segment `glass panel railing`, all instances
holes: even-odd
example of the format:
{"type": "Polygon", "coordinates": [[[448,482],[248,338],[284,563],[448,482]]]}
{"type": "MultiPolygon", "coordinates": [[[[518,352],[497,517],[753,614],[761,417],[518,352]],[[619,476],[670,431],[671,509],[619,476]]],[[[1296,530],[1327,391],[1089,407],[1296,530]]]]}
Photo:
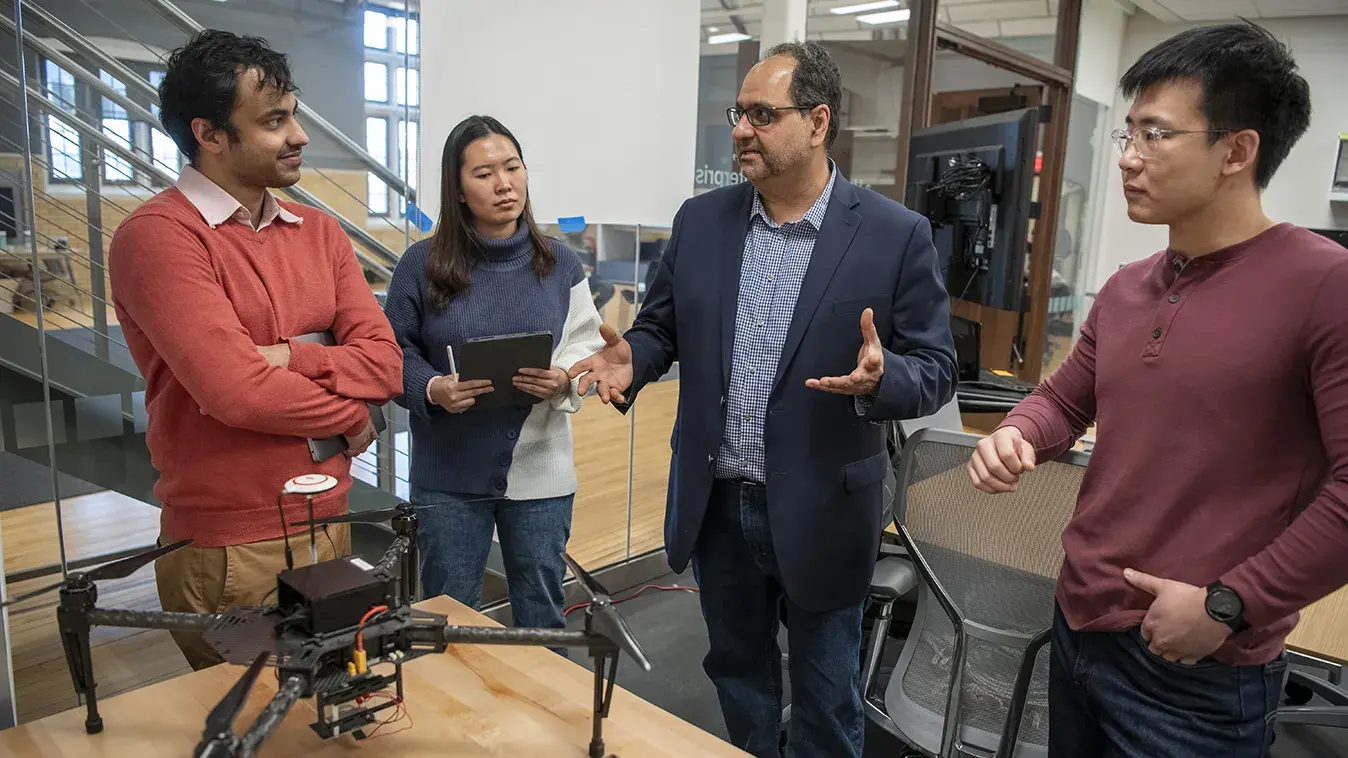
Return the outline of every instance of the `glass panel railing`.
{"type": "MultiPolygon", "coordinates": [[[[584,399],[581,410],[573,416],[572,423],[578,490],[575,498],[568,552],[588,569],[603,567],[625,559],[627,555],[630,491],[632,416],[621,414],[592,395],[584,399]]],[[[636,228],[631,226],[589,225],[583,231],[565,232],[555,225],[543,225],[544,233],[563,241],[579,254],[587,276],[592,298],[603,322],[621,333],[631,326],[635,310],[635,295],[632,272],[636,253],[636,228]]]]}
{"type": "MultiPolygon", "coordinates": [[[[633,407],[634,421],[632,464],[632,491],[628,557],[633,558],[664,547],[663,531],[671,452],[670,441],[678,404],[679,382],[678,364],[655,383],[644,388],[637,404],[633,407]]],[[[638,312],[644,303],[646,294],[654,277],[670,234],[669,228],[642,226],[640,230],[638,253],[634,272],[638,312]]]]}

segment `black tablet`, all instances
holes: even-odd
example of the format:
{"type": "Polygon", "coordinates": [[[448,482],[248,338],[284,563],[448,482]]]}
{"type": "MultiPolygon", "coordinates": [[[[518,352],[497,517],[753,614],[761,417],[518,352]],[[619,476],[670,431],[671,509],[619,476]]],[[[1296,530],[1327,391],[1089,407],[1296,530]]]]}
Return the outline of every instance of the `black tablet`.
{"type": "Polygon", "coordinates": [[[543,369],[550,367],[554,336],[549,332],[532,332],[473,339],[461,344],[453,357],[460,381],[487,379],[492,381],[493,391],[476,397],[476,402],[472,409],[498,408],[508,406],[526,406],[540,402],[540,398],[514,387],[512,379],[524,367],[543,369]]]}

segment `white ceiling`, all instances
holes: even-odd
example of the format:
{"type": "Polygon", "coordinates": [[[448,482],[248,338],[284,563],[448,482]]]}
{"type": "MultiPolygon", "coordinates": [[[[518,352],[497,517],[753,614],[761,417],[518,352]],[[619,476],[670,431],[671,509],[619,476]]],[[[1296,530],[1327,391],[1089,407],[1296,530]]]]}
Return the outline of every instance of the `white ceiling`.
{"type": "MultiPolygon", "coordinates": [[[[1049,36],[1054,35],[1059,0],[939,0],[938,11],[941,20],[983,37],[998,38],[1049,36]]],[[[1102,0],[1117,3],[1130,12],[1140,10],[1168,22],[1231,20],[1239,17],[1256,18],[1348,14],[1348,0],[1102,0]]],[[[881,35],[895,35],[895,26],[872,26],[856,22],[855,16],[831,14],[830,8],[856,4],[862,0],[809,0],[808,37],[818,39],[843,40],[866,40],[881,35]]],[[[763,0],[701,0],[704,39],[710,35],[737,31],[736,20],[744,33],[757,37],[763,13],[763,0]]]]}
{"type": "Polygon", "coordinates": [[[1348,0],[1131,0],[1137,7],[1163,21],[1212,21],[1231,20],[1242,17],[1251,19],[1327,15],[1348,15],[1348,0]]]}

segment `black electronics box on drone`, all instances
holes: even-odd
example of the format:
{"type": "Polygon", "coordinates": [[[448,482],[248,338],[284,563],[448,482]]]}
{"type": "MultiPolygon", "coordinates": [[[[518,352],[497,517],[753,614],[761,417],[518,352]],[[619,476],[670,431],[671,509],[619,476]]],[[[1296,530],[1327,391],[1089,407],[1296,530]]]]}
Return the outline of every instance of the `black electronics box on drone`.
{"type": "Polygon", "coordinates": [[[284,571],[278,574],[278,607],[289,612],[304,608],[307,612],[301,625],[311,634],[325,634],[356,626],[371,607],[384,604],[389,589],[385,583],[347,558],[342,558],[284,571]]]}

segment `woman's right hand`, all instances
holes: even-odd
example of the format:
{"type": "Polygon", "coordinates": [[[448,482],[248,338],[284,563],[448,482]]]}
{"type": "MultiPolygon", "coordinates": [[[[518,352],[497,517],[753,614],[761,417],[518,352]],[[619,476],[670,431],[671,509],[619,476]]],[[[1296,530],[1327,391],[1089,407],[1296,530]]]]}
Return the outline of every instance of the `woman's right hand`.
{"type": "Polygon", "coordinates": [[[451,413],[461,413],[475,404],[475,397],[493,391],[491,381],[487,379],[464,381],[458,381],[456,375],[440,376],[432,379],[428,391],[432,402],[442,407],[451,413]]]}

